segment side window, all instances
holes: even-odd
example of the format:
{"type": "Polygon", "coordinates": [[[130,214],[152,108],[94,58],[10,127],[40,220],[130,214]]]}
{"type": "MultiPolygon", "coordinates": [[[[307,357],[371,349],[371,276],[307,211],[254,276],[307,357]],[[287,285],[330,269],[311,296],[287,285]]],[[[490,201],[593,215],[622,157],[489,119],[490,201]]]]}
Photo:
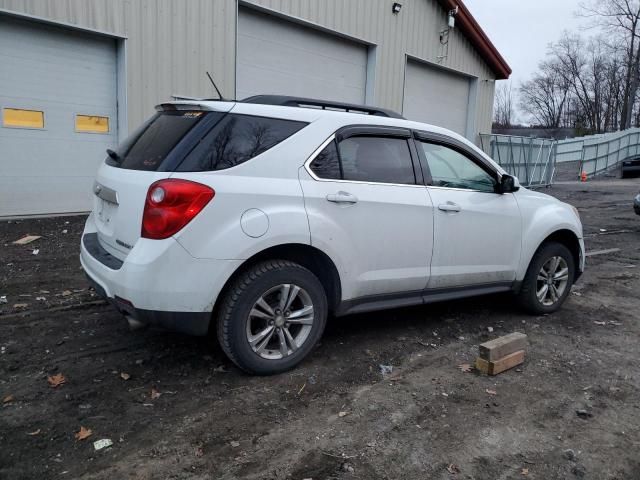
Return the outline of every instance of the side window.
{"type": "Polygon", "coordinates": [[[424,151],[434,186],[475,190],[487,192],[495,193],[496,181],[492,176],[470,159],[464,155],[448,147],[424,142],[420,142],[424,151]]]}
{"type": "Polygon", "coordinates": [[[321,153],[317,155],[310,165],[311,169],[317,177],[324,179],[341,179],[342,175],[340,165],[340,161],[335,140],[334,140],[323,149],[321,153]]]}
{"type": "Polygon", "coordinates": [[[384,183],[405,184],[415,184],[416,182],[410,151],[407,140],[400,138],[363,136],[361,137],[351,137],[340,142],[338,146],[344,180],[384,183]]]}
{"type": "Polygon", "coordinates": [[[286,139],[308,124],[302,122],[272,118],[235,114],[227,114],[211,129],[199,143],[187,156],[179,166],[176,171],[209,171],[227,169],[245,162],[263,153],[286,139]]]}

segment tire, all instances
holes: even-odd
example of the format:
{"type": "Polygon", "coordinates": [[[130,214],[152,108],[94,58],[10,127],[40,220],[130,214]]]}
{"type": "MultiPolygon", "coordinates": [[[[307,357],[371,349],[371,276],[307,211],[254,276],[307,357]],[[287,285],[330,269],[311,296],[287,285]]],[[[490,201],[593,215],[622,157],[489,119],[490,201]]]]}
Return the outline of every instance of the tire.
{"type": "Polygon", "coordinates": [[[553,313],[560,309],[570,292],[575,278],[575,262],[572,254],[567,247],[562,244],[554,242],[543,243],[535,254],[530,263],[517,299],[525,310],[532,314],[537,315],[553,313]],[[552,259],[561,258],[554,277],[560,278],[561,268],[566,264],[566,282],[560,292],[561,281],[554,281],[555,293],[555,302],[553,292],[547,281],[543,280],[544,275],[542,270],[545,266],[545,272],[553,267],[552,259]],[[544,297],[541,301],[537,295],[543,292],[545,283],[547,284],[547,289],[544,297]]]}
{"type": "Polygon", "coordinates": [[[325,290],[318,278],[309,270],[293,262],[282,260],[270,260],[252,266],[238,278],[228,290],[222,302],[217,319],[217,332],[220,345],[230,360],[247,373],[259,375],[270,375],[285,372],[296,366],[310,353],[321,337],[325,328],[328,308],[325,290]],[[250,342],[254,340],[253,348],[250,342]],[[312,309],[309,314],[309,305],[312,309]]]}

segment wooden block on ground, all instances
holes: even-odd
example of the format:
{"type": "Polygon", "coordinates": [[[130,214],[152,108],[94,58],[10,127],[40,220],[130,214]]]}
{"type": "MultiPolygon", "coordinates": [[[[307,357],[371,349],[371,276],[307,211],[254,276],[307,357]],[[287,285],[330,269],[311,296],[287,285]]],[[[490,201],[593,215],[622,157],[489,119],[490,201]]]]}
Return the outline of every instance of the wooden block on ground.
{"type": "Polygon", "coordinates": [[[496,375],[523,363],[525,354],[524,350],[520,350],[495,361],[488,361],[479,357],[476,360],[476,369],[483,373],[490,375],[496,375]]]}
{"type": "Polygon", "coordinates": [[[514,333],[498,338],[482,344],[479,347],[480,358],[492,362],[500,359],[515,352],[525,349],[527,344],[527,337],[524,333],[514,332],[514,333]]]}
{"type": "Polygon", "coordinates": [[[27,235],[16,241],[12,242],[15,245],[25,245],[30,243],[43,237],[39,236],[31,235],[27,235]]]}

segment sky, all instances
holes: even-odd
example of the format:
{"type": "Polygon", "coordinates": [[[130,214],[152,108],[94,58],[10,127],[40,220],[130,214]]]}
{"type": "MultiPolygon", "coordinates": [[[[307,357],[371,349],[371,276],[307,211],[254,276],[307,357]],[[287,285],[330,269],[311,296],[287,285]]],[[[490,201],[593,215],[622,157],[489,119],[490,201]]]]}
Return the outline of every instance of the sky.
{"type": "MultiPolygon", "coordinates": [[[[514,89],[522,82],[528,80],[536,70],[539,62],[544,59],[548,44],[558,40],[564,30],[582,31],[589,21],[574,15],[579,9],[580,0],[464,0],[465,4],[488,36],[509,64],[513,71],[511,78],[514,89]]],[[[590,32],[584,32],[587,36],[590,32]]]]}

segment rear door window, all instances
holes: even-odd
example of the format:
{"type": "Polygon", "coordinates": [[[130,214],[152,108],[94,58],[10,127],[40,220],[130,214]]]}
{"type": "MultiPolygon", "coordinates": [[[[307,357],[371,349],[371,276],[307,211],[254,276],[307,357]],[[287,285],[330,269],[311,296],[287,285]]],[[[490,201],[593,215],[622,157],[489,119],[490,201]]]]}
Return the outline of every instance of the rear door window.
{"type": "Polygon", "coordinates": [[[416,181],[411,154],[408,142],[406,138],[366,136],[354,136],[343,140],[336,146],[336,142],[332,141],[310,164],[310,168],[319,179],[337,179],[375,183],[405,184],[414,185],[416,181]]]}
{"type": "Polygon", "coordinates": [[[350,137],[339,143],[339,148],[344,180],[384,183],[403,184],[415,184],[416,182],[410,151],[407,140],[402,138],[363,136],[365,137],[350,137]]]}
{"type": "Polygon", "coordinates": [[[291,136],[308,124],[303,122],[238,114],[227,114],[203,137],[195,148],[189,153],[178,167],[176,171],[209,171],[227,169],[245,162],[263,153],[291,136]]]}

